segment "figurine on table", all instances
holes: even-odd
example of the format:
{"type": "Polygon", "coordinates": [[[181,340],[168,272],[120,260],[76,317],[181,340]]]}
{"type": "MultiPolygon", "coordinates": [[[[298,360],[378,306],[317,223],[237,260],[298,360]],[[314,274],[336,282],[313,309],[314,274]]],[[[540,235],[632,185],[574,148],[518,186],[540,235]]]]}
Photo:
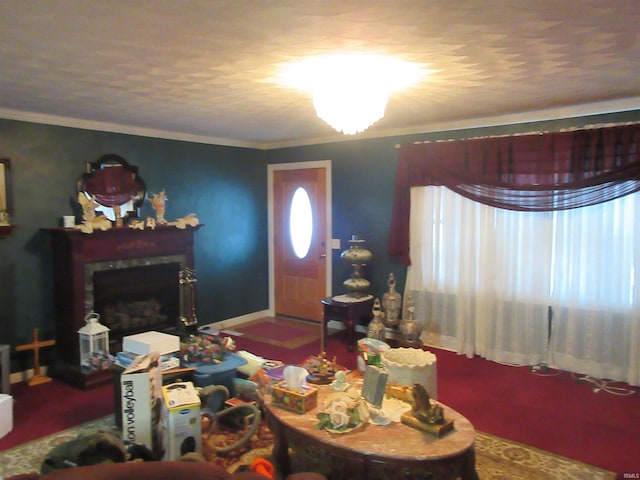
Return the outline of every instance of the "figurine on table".
{"type": "Polygon", "coordinates": [[[437,404],[432,403],[428,394],[424,386],[420,384],[414,384],[411,391],[412,395],[411,403],[412,405],[412,410],[401,414],[401,422],[409,426],[440,436],[453,430],[453,419],[446,420],[444,417],[443,407],[437,404]]]}
{"type": "Polygon", "coordinates": [[[335,392],[341,392],[346,390],[351,386],[346,380],[346,374],[344,370],[340,370],[335,373],[335,378],[330,385],[331,389],[335,392]]]}
{"type": "Polygon", "coordinates": [[[429,395],[423,385],[419,384],[414,384],[412,391],[413,400],[412,411],[414,417],[423,422],[432,425],[439,424],[444,422],[443,409],[438,405],[432,405],[430,399],[429,395]]]}

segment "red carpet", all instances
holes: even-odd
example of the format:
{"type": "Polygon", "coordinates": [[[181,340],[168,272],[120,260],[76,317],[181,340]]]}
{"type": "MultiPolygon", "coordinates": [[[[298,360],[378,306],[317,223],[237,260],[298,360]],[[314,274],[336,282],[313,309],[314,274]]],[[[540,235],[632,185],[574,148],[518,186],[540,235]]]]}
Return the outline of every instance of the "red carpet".
{"type": "MultiPolygon", "coordinates": [[[[469,359],[451,352],[430,348],[438,357],[437,375],[439,399],[467,417],[478,430],[530,445],[592,465],[620,473],[640,473],[640,461],[637,454],[640,450],[640,392],[624,397],[602,392],[594,393],[591,385],[574,380],[568,372],[553,376],[536,376],[527,368],[506,366],[479,358],[469,359]]],[[[23,384],[12,386],[16,402],[14,414],[15,430],[0,441],[0,451],[24,442],[113,412],[112,386],[106,386],[85,393],[57,382],[51,384],[30,388],[23,384]]],[[[320,340],[292,349],[276,346],[243,337],[234,337],[239,350],[246,350],[269,359],[279,359],[287,363],[298,363],[308,356],[319,354],[320,340]]],[[[349,369],[356,368],[356,354],[348,351],[341,332],[327,338],[326,351],[329,358],[336,356],[339,362],[349,369]]]]}
{"type": "Polygon", "coordinates": [[[113,413],[114,409],[114,400],[113,385],[102,386],[89,391],[82,391],[56,380],[32,387],[28,386],[25,382],[13,384],[11,393],[14,398],[14,408],[13,417],[14,429],[6,436],[0,439],[0,450],[4,450],[31,440],[60,431],[97,418],[113,413]]]}

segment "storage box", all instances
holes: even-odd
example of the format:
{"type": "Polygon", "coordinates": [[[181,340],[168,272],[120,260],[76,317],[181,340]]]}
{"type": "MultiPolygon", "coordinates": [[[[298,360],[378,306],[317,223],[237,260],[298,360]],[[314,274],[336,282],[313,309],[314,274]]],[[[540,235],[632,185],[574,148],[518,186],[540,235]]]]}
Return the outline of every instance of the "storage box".
{"type": "Polygon", "coordinates": [[[193,373],[193,379],[196,386],[201,387],[212,385],[222,385],[227,388],[231,396],[235,396],[235,390],[233,380],[237,374],[237,368],[246,364],[247,360],[234,353],[228,353],[222,362],[215,364],[185,363],[184,366],[189,367],[193,367],[196,369],[193,373]]]}
{"type": "Polygon", "coordinates": [[[162,424],[161,420],[162,414],[162,377],[159,362],[159,356],[157,352],[153,352],[136,360],[135,365],[125,370],[120,377],[122,406],[122,435],[124,440],[137,444],[145,444],[155,455],[159,455],[163,452],[162,424]]]}
{"type": "Polygon", "coordinates": [[[200,398],[192,382],[180,382],[162,387],[164,411],[164,451],[163,460],[174,461],[186,453],[195,452],[201,453],[201,435],[200,398]]]}
{"type": "Polygon", "coordinates": [[[13,396],[6,394],[0,394],[0,438],[5,436],[12,431],[13,427],[13,396]]]}
{"type": "Polygon", "coordinates": [[[123,337],[123,351],[131,352],[136,354],[143,355],[153,352],[157,352],[161,355],[172,353],[180,350],[180,340],[179,336],[167,334],[162,332],[154,331],[151,331],[123,337]]]}
{"type": "Polygon", "coordinates": [[[303,386],[303,392],[287,389],[285,382],[279,382],[273,386],[271,391],[273,403],[288,409],[296,413],[303,414],[311,410],[317,406],[318,396],[318,391],[317,387],[311,386],[303,386]]]}

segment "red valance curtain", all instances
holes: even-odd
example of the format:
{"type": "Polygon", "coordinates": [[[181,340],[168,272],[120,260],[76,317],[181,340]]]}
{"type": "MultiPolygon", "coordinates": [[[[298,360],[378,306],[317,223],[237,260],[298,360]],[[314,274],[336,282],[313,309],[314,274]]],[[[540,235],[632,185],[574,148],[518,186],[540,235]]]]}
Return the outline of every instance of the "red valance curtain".
{"type": "Polygon", "coordinates": [[[400,145],[389,247],[389,254],[402,260],[404,265],[410,265],[409,243],[410,187],[432,185],[445,186],[465,197],[495,207],[521,211],[553,211],[592,205],[615,199],[640,190],[640,124],[633,124],[571,131],[469,139],[400,145]]]}

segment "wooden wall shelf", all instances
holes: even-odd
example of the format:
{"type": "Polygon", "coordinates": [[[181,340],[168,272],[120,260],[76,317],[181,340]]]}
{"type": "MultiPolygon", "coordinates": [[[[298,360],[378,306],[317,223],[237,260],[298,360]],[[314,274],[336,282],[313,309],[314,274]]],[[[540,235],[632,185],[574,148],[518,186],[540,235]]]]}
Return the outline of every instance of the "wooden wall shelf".
{"type": "Polygon", "coordinates": [[[14,228],[15,228],[15,225],[0,225],[0,238],[5,238],[9,236],[14,228]]]}

